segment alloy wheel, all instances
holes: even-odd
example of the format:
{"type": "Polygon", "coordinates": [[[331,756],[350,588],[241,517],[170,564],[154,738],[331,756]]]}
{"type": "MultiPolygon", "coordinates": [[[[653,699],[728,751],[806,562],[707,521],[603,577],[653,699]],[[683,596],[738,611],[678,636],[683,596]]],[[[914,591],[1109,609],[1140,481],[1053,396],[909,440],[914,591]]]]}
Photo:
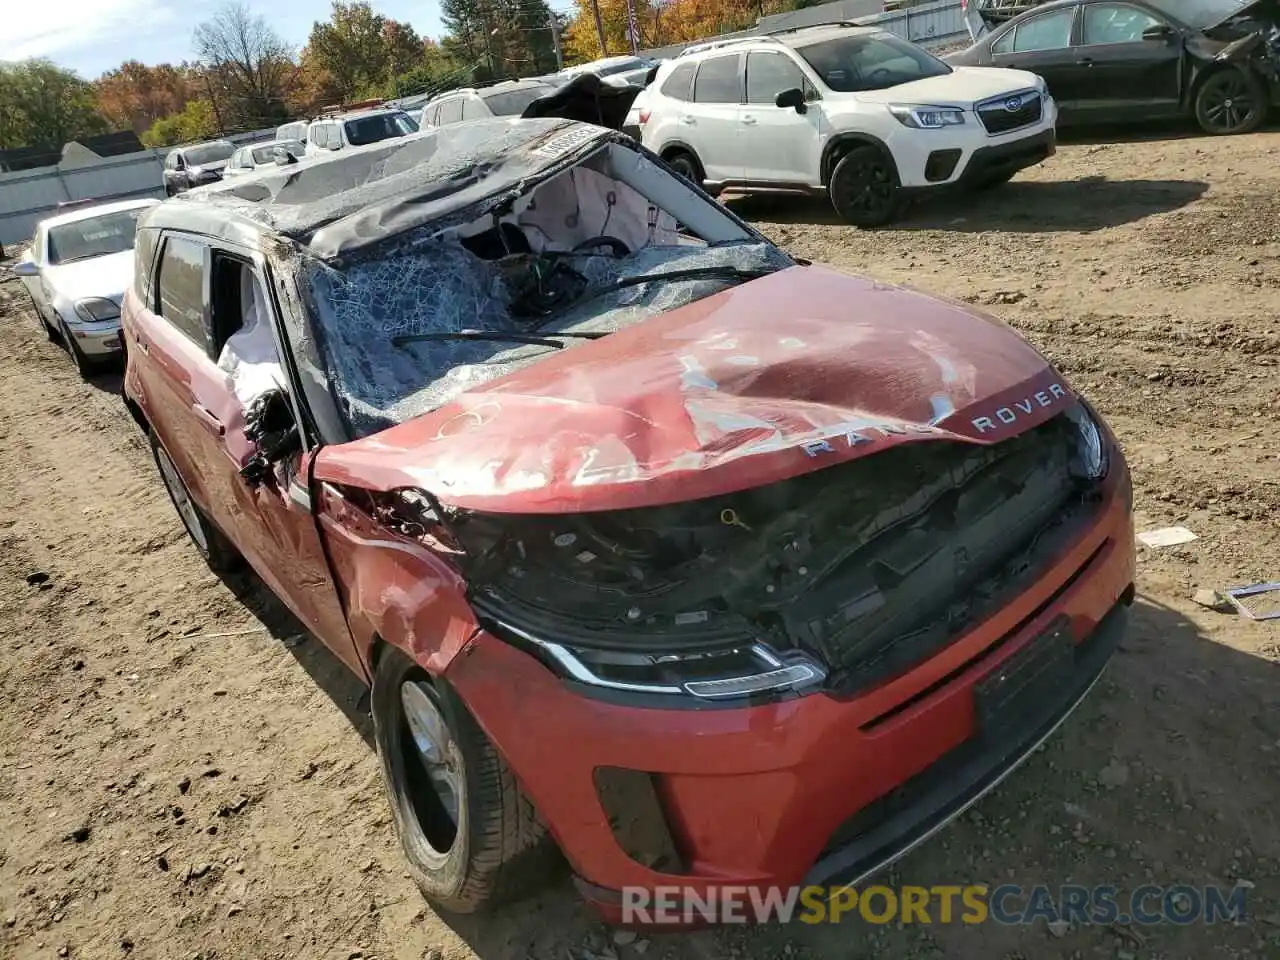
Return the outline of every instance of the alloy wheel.
{"type": "Polygon", "coordinates": [[[1247,126],[1258,106],[1244,77],[1235,71],[1225,71],[1208,80],[1203,94],[1204,104],[1202,112],[1205,124],[1214,132],[1229,133],[1247,126]]]}
{"type": "Polygon", "coordinates": [[[869,215],[879,214],[894,203],[894,188],[892,175],[882,160],[866,160],[858,163],[843,177],[839,188],[843,195],[843,205],[849,209],[862,211],[869,215]]]}
{"type": "Polygon", "coordinates": [[[410,749],[405,752],[414,761],[426,780],[420,785],[429,787],[432,797],[420,797],[418,817],[424,835],[432,847],[441,854],[447,853],[456,840],[461,809],[465,799],[465,781],[460,750],[435,699],[421,680],[406,680],[400,687],[401,704],[411,741],[410,749]]]}
{"type": "Polygon", "coordinates": [[[157,445],[156,456],[162,478],[189,535],[201,552],[206,555],[209,553],[209,545],[198,511],[168,454],[157,445]]]}

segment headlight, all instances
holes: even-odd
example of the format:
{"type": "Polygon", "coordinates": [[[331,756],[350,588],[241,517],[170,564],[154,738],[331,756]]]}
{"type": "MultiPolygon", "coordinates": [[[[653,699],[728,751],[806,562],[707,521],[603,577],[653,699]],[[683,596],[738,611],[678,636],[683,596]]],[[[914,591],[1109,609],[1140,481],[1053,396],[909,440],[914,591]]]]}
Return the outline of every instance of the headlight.
{"type": "Polygon", "coordinates": [[[1034,87],[1042,96],[1047,95],[1048,91],[1046,82],[1042,76],[1035,75],[1034,87]]]}
{"type": "Polygon", "coordinates": [[[77,301],[74,308],[80,319],[89,322],[104,321],[118,319],[120,315],[119,306],[113,301],[103,298],[91,298],[77,301]]]}
{"type": "Polygon", "coordinates": [[[920,129],[936,129],[965,123],[964,112],[961,108],[915,105],[890,105],[888,109],[894,117],[905,126],[920,129]]]}
{"type": "Polygon", "coordinates": [[[1073,471],[1087,480],[1099,480],[1107,474],[1109,467],[1108,445],[1099,425],[1091,413],[1083,403],[1077,403],[1067,413],[1068,418],[1074,423],[1079,433],[1080,442],[1077,451],[1076,461],[1073,465],[1073,471]]]}
{"type": "Polygon", "coordinates": [[[508,624],[500,624],[500,629],[531,644],[544,653],[566,677],[591,686],[635,693],[693,697],[702,700],[723,700],[816,687],[826,678],[826,668],[801,651],[793,651],[782,657],[763,644],[706,652],[655,653],[576,649],[541,639],[508,624]]]}

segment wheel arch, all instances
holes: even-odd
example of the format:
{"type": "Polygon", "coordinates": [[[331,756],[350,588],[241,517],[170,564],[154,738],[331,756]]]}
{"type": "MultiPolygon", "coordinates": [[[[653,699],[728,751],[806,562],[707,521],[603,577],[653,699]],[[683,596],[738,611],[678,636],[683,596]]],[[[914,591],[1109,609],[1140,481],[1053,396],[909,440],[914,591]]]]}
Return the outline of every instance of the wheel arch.
{"type": "Polygon", "coordinates": [[[884,141],[871,134],[863,132],[849,132],[834,135],[824,147],[821,160],[820,174],[823,187],[829,185],[832,173],[841,159],[854,149],[863,146],[872,146],[880,150],[896,170],[896,162],[891,151],[884,141]]]}
{"type": "Polygon", "coordinates": [[[1212,61],[1203,65],[1193,75],[1190,82],[1187,86],[1182,105],[1184,109],[1194,113],[1196,98],[1204,84],[1212,77],[1229,70],[1237,70],[1256,79],[1262,86],[1268,97],[1268,106],[1273,106],[1280,102],[1275,85],[1260,71],[1255,68],[1247,61],[1243,62],[1236,60],[1226,60],[1222,61],[1212,61]]]}

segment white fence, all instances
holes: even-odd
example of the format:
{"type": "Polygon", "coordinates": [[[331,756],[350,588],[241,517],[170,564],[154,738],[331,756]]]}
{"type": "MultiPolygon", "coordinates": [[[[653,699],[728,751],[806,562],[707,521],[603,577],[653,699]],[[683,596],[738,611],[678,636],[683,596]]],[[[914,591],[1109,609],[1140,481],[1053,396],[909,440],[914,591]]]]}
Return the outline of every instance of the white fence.
{"type": "MultiPolygon", "coordinates": [[[[62,163],[56,166],[0,174],[0,246],[20,245],[31,237],[36,223],[56,212],[59,203],[90,199],[107,201],[149,197],[164,198],[163,161],[171,148],[163,148],[100,159],[85,149],[67,149],[62,163]]],[[[237,144],[274,138],[274,129],[233,135],[226,138],[237,144]]]]}

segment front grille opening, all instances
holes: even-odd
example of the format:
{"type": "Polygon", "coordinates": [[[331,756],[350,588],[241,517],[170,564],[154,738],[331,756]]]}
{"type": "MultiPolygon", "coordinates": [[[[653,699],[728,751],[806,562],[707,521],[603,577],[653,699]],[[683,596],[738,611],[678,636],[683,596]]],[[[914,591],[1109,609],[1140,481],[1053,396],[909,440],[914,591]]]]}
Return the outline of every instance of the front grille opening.
{"type": "Polygon", "coordinates": [[[1039,94],[1023,94],[1017,97],[980,104],[977,110],[978,116],[988,133],[995,134],[1006,132],[1039,122],[1042,114],[1042,100],[1039,94]],[[1018,100],[1019,106],[1013,110],[1008,109],[1014,99],[1018,100]]]}
{"type": "Polygon", "coordinates": [[[615,839],[629,858],[645,867],[659,872],[679,875],[687,873],[687,860],[676,844],[659,792],[660,784],[658,775],[619,767],[597,767],[594,773],[597,794],[615,839]]]}

